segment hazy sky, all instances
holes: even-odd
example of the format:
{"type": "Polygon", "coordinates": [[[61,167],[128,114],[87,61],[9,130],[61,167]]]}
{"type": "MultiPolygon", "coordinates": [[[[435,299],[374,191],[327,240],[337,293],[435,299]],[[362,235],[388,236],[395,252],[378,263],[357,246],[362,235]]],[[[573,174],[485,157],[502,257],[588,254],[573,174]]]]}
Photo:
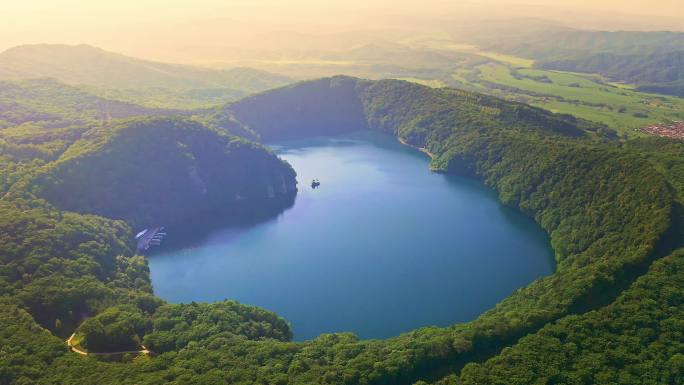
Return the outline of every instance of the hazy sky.
{"type": "Polygon", "coordinates": [[[495,19],[510,17],[541,17],[559,20],[572,25],[591,28],[616,29],[684,29],[684,0],[394,0],[124,0],[0,0],[0,50],[24,43],[88,43],[120,52],[153,58],[194,61],[183,56],[189,47],[240,47],[260,47],[272,39],[271,46],[280,44],[297,45],[292,37],[273,35],[274,31],[296,32],[311,35],[394,29],[425,30],[445,25],[451,20],[495,19]],[[432,22],[439,19],[443,24],[432,22]]]}

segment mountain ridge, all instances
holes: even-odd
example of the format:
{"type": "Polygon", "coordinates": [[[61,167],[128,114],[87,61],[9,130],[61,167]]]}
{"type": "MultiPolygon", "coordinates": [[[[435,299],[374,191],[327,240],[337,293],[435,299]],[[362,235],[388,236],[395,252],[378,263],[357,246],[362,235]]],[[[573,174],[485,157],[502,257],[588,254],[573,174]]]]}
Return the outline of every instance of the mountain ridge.
{"type": "Polygon", "coordinates": [[[232,92],[234,96],[239,97],[290,83],[290,79],[284,76],[250,68],[240,67],[224,70],[152,61],[128,56],[88,45],[41,44],[15,46],[0,53],[0,80],[14,80],[32,78],[53,78],[71,85],[88,86],[119,90],[134,89],[134,90],[159,88],[173,90],[221,90],[225,93],[232,92]]]}

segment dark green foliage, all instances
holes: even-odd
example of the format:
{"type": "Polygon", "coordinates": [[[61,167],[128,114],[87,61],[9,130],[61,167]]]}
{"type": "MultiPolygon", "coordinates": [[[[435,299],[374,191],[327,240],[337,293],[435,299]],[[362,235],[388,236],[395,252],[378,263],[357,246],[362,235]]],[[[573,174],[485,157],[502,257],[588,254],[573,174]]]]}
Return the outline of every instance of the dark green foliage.
{"type": "Polygon", "coordinates": [[[144,227],[181,221],[195,213],[208,210],[245,199],[256,201],[295,192],[294,172],[291,167],[258,145],[209,129],[193,121],[173,118],[163,119],[159,118],[127,121],[89,131],[56,161],[43,168],[29,184],[29,189],[62,209],[126,220],[139,227],[144,227]]]}
{"type": "Polygon", "coordinates": [[[260,139],[258,134],[241,122],[235,119],[232,112],[223,107],[218,107],[195,116],[193,118],[212,128],[229,133],[229,134],[256,141],[260,139]]]}
{"type": "Polygon", "coordinates": [[[82,122],[88,120],[104,120],[108,119],[147,115],[153,113],[153,111],[133,104],[110,100],[94,96],[76,87],[66,85],[53,79],[33,79],[17,81],[0,81],[0,128],[31,122],[54,128],[67,125],[72,122],[82,122]]]}
{"type": "Polygon", "coordinates": [[[31,316],[25,311],[12,304],[0,299],[0,305],[3,309],[0,313],[0,355],[0,384],[5,385],[11,384],[24,385],[35,384],[43,377],[54,360],[67,352],[67,348],[63,341],[53,335],[48,331],[36,325],[31,316]]]}
{"type": "Polygon", "coordinates": [[[318,135],[329,135],[367,128],[362,105],[356,89],[357,79],[342,77],[335,77],[301,83],[250,97],[228,106],[228,113],[251,130],[257,133],[265,141],[276,139],[304,137],[318,135]]]}
{"type": "MultiPolygon", "coordinates": [[[[477,175],[499,191],[504,202],[517,207],[535,218],[550,234],[559,261],[558,272],[520,290],[471,324],[450,329],[423,329],[380,344],[359,344],[345,368],[357,374],[352,383],[409,381],[422,375],[432,367],[465,359],[476,350],[485,351],[512,342],[515,338],[574,311],[601,306],[612,299],[630,279],[632,270],[647,265],[657,242],[670,224],[672,197],[664,179],[639,155],[621,150],[610,144],[606,145],[568,138],[559,134],[586,132],[577,126],[589,124],[527,107],[458,91],[434,90],[398,81],[362,82],[354,87],[360,94],[369,128],[394,133],[412,145],[426,148],[435,155],[433,167],[439,170],[477,175]]],[[[340,378],[331,365],[333,359],[325,365],[317,362],[301,375],[340,378]]],[[[287,106],[266,104],[271,108],[287,110],[287,106]]],[[[307,127],[308,120],[300,120],[297,127],[307,127]]],[[[259,132],[260,126],[245,122],[259,132]]]]}
{"type": "Polygon", "coordinates": [[[502,354],[480,365],[470,364],[464,368],[460,376],[443,380],[439,384],[504,384],[509,385],[537,383],[588,384],[647,384],[680,385],[684,383],[684,306],[684,251],[680,250],[653,265],[649,272],[623,293],[617,301],[607,307],[578,316],[570,316],[543,328],[538,332],[522,339],[514,346],[504,350],[502,354]]]}
{"type": "Polygon", "coordinates": [[[142,337],[151,329],[152,323],[150,319],[135,308],[129,307],[111,307],[99,313],[95,316],[87,319],[80,325],[77,331],[82,338],[80,344],[92,352],[103,352],[130,351],[139,350],[142,337]]]}
{"type": "Polygon", "coordinates": [[[650,137],[631,141],[627,143],[628,147],[643,154],[647,157],[668,180],[678,193],[680,202],[684,201],[684,142],[664,138],[650,137]]]}
{"type": "Polygon", "coordinates": [[[85,132],[113,119],[149,115],[163,115],[175,113],[169,110],[149,109],[136,105],[99,97],[73,86],[60,83],[53,79],[32,79],[17,81],[0,81],[0,153],[2,157],[21,162],[27,162],[34,159],[54,160],[85,132]]]}
{"type": "Polygon", "coordinates": [[[200,341],[212,336],[231,334],[243,336],[251,340],[272,339],[283,341],[289,341],[293,335],[286,321],[275,314],[256,307],[243,305],[232,301],[224,301],[210,304],[164,305],[157,310],[153,317],[154,325],[154,330],[145,336],[145,345],[149,348],[158,353],[182,349],[193,341],[200,341]]]}
{"type": "Polygon", "coordinates": [[[435,90],[408,82],[390,81],[361,83],[361,97],[363,101],[366,118],[371,129],[376,129],[397,135],[412,144],[432,150],[446,145],[445,140],[451,136],[475,133],[490,133],[511,130],[579,137],[598,130],[601,126],[566,115],[555,114],[520,103],[508,102],[494,97],[452,89],[443,89],[435,90]]]}
{"type": "Polygon", "coordinates": [[[500,128],[510,125],[518,129],[549,131],[571,136],[582,136],[587,131],[596,131],[600,126],[565,115],[559,115],[522,104],[507,102],[497,98],[450,89],[437,90],[407,82],[397,81],[370,82],[341,76],[307,82],[254,96],[228,106],[227,113],[266,140],[332,134],[370,128],[406,137],[402,132],[395,131],[399,121],[406,122],[402,129],[411,132],[410,143],[420,143],[428,132],[434,135],[449,134],[448,129],[467,131],[500,128]]]}
{"type": "MultiPolygon", "coordinates": [[[[13,184],[26,175],[28,171],[36,169],[44,163],[38,159],[34,159],[29,161],[15,161],[5,155],[0,155],[0,195],[5,194],[13,184]]],[[[0,151],[4,150],[2,142],[0,140],[0,151]]]]}
{"type": "MultiPolygon", "coordinates": [[[[124,223],[91,216],[83,216],[72,213],[63,213],[46,206],[28,207],[23,204],[15,205],[0,201],[0,273],[6,284],[4,290],[15,296],[43,326],[53,328],[57,318],[62,322],[76,322],[85,314],[95,311],[109,301],[115,301],[115,292],[102,282],[115,278],[126,282],[125,273],[117,271],[117,255],[130,255],[132,251],[128,243],[131,235],[130,229],[124,223]]],[[[145,283],[141,288],[149,287],[149,279],[146,275],[141,278],[145,283]]]]}
{"type": "MultiPolygon", "coordinates": [[[[654,383],[672,378],[680,371],[681,330],[675,320],[681,317],[680,254],[657,264],[649,275],[611,304],[661,254],[660,241],[675,221],[676,196],[681,191],[681,146],[655,141],[611,142],[597,134],[601,128],[589,122],[490,97],[454,90],[435,90],[399,81],[373,82],[341,77],[310,82],[260,95],[197,118],[218,128],[229,123],[267,139],[327,134],[362,128],[384,131],[433,154],[433,169],[476,176],[498,191],[502,201],[530,215],[549,233],[558,261],[558,272],[522,288],[474,321],[445,328],[423,328],[386,340],[361,341],[351,334],[330,334],[302,343],[289,343],[290,327],[273,313],[231,302],[212,304],[165,305],[151,296],[147,268],[142,258],[130,256],[130,228],[122,222],[55,210],[50,204],[118,217],[98,210],[125,210],[155,187],[130,182],[141,162],[152,162],[156,171],[166,173],[153,183],[184,182],[188,166],[220,164],[222,173],[234,163],[251,166],[269,158],[263,170],[291,170],[260,147],[183,119],[158,119],[121,122],[90,131],[52,163],[5,167],[22,175],[2,201],[0,249],[10,251],[1,264],[0,292],[50,328],[72,330],[83,317],[92,317],[82,327],[104,337],[99,343],[136,344],[139,338],[159,350],[160,356],[105,362],[66,353],[44,364],[13,372],[10,381],[18,382],[34,367],[42,368],[30,378],[40,383],[183,384],[407,384],[458,371],[469,362],[486,362],[463,370],[478,383],[527,383],[535,372],[548,383],[573,383],[576,369],[591,364],[597,382],[617,382],[614,368],[636,368],[632,355],[644,340],[648,343],[639,369],[654,383]],[[117,207],[109,190],[121,192],[125,203],[117,207]],[[572,335],[574,348],[556,342],[572,335]],[[597,357],[597,351],[610,348],[617,354],[597,357]],[[145,334],[144,319],[153,321],[152,331],[145,334]],[[107,196],[106,205],[99,206],[96,197],[107,196]],[[219,155],[203,164],[201,156],[219,155]],[[68,200],[77,193],[83,203],[68,200]],[[623,340],[628,345],[621,349],[613,348],[623,340]],[[34,198],[37,192],[50,203],[34,198]],[[116,182],[129,183],[124,190],[116,182]]],[[[238,184],[255,173],[232,174],[238,184]]],[[[146,205],[141,215],[161,215],[146,205]]],[[[21,332],[35,326],[28,318],[21,332]]]]}

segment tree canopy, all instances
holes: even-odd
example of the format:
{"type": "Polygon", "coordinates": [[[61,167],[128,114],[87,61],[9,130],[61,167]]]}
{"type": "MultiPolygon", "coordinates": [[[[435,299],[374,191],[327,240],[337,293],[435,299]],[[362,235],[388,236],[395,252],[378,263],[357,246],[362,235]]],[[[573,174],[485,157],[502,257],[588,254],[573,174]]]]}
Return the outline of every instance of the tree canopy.
{"type": "Polygon", "coordinates": [[[672,252],[681,245],[682,144],[669,141],[618,141],[590,122],[486,96],[450,89],[436,90],[400,81],[371,81],[340,77],[299,84],[252,97],[195,119],[161,117],[115,121],[87,128],[55,156],[4,157],[0,211],[0,293],[5,312],[1,317],[0,383],[230,384],[408,384],[421,380],[449,383],[605,383],[677,384],[682,375],[681,285],[682,252],[672,252]],[[361,340],[349,333],[322,335],[308,342],[290,342],[292,334],[287,321],[268,311],[227,301],[210,304],[168,304],[153,296],[146,259],[134,255],[133,226],[174,219],[149,206],[146,195],[158,196],[170,180],[179,185],[176,195],[158,198],[165,209],[208,202],[258,205],[295,177],[293,170],[262,146],[220,131],[227,122],[263,139],[328,134],[361,128],[382,131],[433,154],[432,168],[441,172],[462,174],[478,178],[498,192],[501,200],[534,218],[549,234],[558,264],[557,272],[520,289],[472,322],[441,328],[422,328],[385,340],[361,340]],[[68,353],[62,340],[76,330],[91,350],[129,349],[144,343],[159,355],[107,361],[68,353]],[[129,180],[148,165],[150,185],[129,180]],[[205,187],[207,201],[197,199],[205,187]],[[249,199],[234,200],[236,193],[249,199]]]}

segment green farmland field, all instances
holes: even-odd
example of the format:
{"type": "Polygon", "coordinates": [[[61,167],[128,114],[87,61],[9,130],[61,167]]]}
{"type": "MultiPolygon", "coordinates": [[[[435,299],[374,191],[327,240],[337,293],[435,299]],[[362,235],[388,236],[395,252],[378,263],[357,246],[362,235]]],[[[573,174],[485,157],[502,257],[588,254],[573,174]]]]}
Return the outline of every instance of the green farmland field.
{"type": "Polygon", "coordinates": [[[480,58],[471,60],[470,65],[460,66],[451,70],[448,75],[442,78],[418,77],[398,77],[403,79],[435,87],[450,86],[523,102],[555,112],[569,114],[604,124],[621,134],[633,137],[643,135],[638,129],[650,124],[684,120],[684,98],[638,92],[629,84],[616,83],[597,74],[588,74],[537,69],[533,60],[480,49],[476,46],[468,44],[458,44],[448,40],[426,39],[413,42],[413,46],[442,52],[458,52],[480,58]]]}
{"type": "Polygon", "coordinates": [[[632,91],[629,86],[613,84],[597,75],[573,73],[514,67],[503,62],[491,62],[468,69],[458,69],[449,80],[455,86],[463,86],[472,90],[491,94],[509,99],[521,101],[556,112],[569,114],[605,124],[620,133],[632,136],[640,136],[638,129],[652,123],[658,123],[684,119],[684,99],[680,98],[632,91]]]}

